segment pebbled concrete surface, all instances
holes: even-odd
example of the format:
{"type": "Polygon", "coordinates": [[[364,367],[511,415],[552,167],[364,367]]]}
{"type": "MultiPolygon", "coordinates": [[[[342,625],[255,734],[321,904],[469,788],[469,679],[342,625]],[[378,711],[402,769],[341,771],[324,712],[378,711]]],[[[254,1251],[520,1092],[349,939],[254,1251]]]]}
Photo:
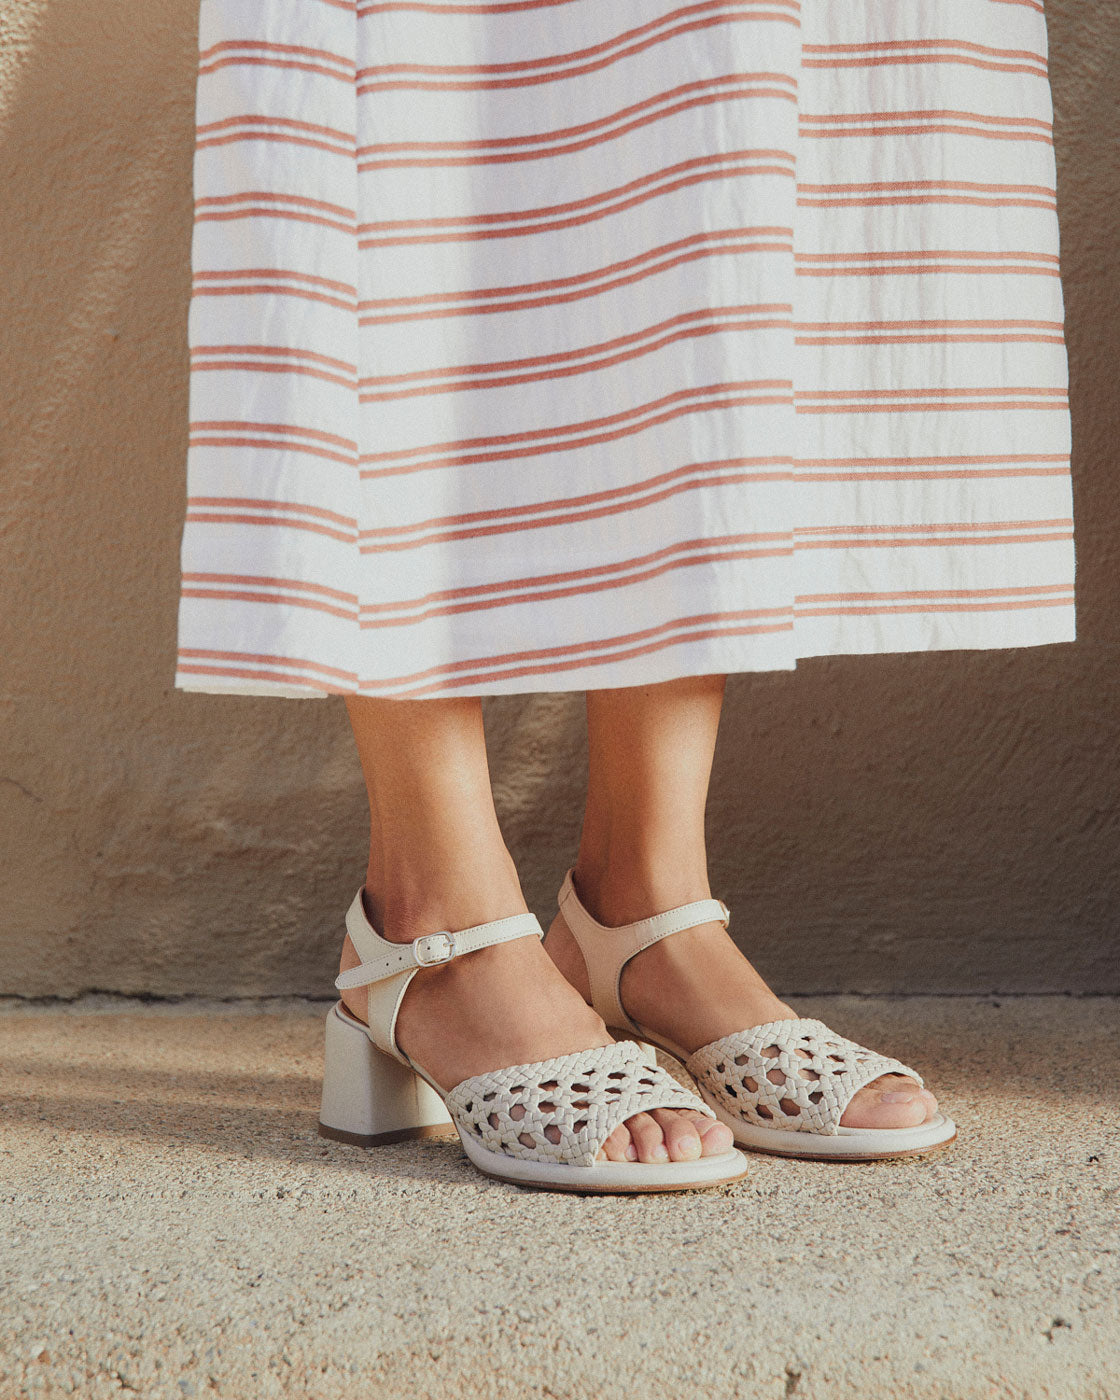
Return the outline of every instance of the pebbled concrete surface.
{"type": "Polygon", "coordinates": [[[1017,999],[812,999],[799,1008],[921,1067],[961,1127],[957,1145],[939,1156],[890,1164],[839,1166],[754,1157],[744,1182],[716,1193],[606,1200],[521,1192],[475,1175],[454,1141],[396,1145],[373,1154],[323,1141],[315,1133],[323,1005],[305,1002],[140,1004],[106,997],[65,1005],[0,1005],[0,1399],[141,1396],[146,1400],[391,1397],[395,1400],[691,1400],[1110,1400],[1120,1394],[1120,1137],[1117,1110],[1116,1000],[1042,997],[1017,999]]]}

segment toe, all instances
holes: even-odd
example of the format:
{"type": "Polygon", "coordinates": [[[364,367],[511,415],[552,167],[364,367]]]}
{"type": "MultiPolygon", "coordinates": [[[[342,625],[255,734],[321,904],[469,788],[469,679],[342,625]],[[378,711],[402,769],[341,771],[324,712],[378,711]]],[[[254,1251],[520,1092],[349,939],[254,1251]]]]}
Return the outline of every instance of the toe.
{"type": "Polygon", "coordinates": [[[844,1127],[879,1129],[916,1127],[925,1121],[928,1115],[929,1106],[922,1090],[914,1080],[897,1075],[885,1076],[860,1090],[851,1100],[840,1121],[844,1127]]]}
{"type": "Polygon", "coordinates": [[[926,1087],[917,1086],[915,1081],[906,1076],[893,1075],[876,1082],[879,1087],[902,1091],[916,1092],[918,1097],[924,1106],[924,1121],[931,1121],[939,1111],[937,1098],[926,1087]]]}
{"type": "Polygon", "coordinates": [[[638,1160],[647,1163],[663,1163],[670,1160],[662,1129],[653,1116],[648,1113],[639,1113],[628,1119],[625,1125],[636,1149],[638,1160]]]}
{"type": "Polygon", "coordinates": [[[718,1120],[697,1115],[696,1122],[703,1148],[703,1156],[709,1157],[724,1154],[734,1147],[734,1136],[730,1127],[718,1120]]]}
{"type": "Polygon", "coordinates": [[[599,1159],[614,1162],[623,1162],[636,1160],[637,1154],[626,1124],[620,1124],[604,1142],[599,1154],[599,1159]]]}
{"type": "Polygon", "coordinates": [[[670,1160],[675,1161],[693,1161],[701,1158],[703,1146],[693,1114],[687,1111],[663,1109],[653,1111],[653,1117],[662,1131],[670,1160]]]}

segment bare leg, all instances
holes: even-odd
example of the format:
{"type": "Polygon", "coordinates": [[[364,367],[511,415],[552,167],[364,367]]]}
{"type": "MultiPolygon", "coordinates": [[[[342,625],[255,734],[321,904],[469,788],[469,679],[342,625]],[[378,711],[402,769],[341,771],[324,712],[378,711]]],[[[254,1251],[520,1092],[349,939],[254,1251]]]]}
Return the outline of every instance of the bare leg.
{"type": "MultiPolygon", "coordinates": [[[[705,852],[704,812],[724,689],[723,676],[704,676],[650,686],[591,692],[587,696],[590,774],[585,821],[573,878],[579,895],[595,918],[607,925],[621,925],[710,895],[705,852]]],[[[718,923],[682,932],[643,951],[628,963],[620,982],[623,1004],[634,1019],[690,1050],[746,1027],[797,1015],[772,992],[718,923]]],[[[916,1127],[936,1111],[936,1100],[911,1079],[895,1075],[878,1079],[854,1095],[841,1121],[846,1127],[916,1127]]],[[[559,914],[548,934],[547,947],[562,972],[586,997],[590,993],[583,959],[559,914]]]]}
{"type": "MultiPolygon", "coordinates": [[[[347,705],[371,802],[371,844],[364,898],[368,917],[382,936],[402,943],[442,929],[455,930],[526,911],[519,880],[500,831],[492,800],[480,703],[477,699],[408,701],[348,698],[347,705]]],[[[518,939],[416,974],[404,999],[397,1024],[398,1041],[446,1090],[467,1077],[512,1064],[529,1063],[611,1043],[602,1021],[563,978],[537,940],[518,939]]],[[[604,1154],[613,1160],[685,1160],[729,1150],[731,1132],[700,1114],[659,1110],[633,1117],[609,1139],[604,1154]]],[[[359,1018],[366,1019],[366,989],[344,992],[343,1002],[359,1018]]],[[[340,962],[343,971],[360,961],[347,937],[340,962]]]]}

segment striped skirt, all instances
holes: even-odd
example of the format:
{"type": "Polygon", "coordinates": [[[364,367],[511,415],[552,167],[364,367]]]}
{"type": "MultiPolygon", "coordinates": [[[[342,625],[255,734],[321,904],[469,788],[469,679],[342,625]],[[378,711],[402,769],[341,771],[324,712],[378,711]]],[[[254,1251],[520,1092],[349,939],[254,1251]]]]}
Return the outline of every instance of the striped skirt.
{"type": "Polygon", "coordinates": [[[180,689],[282,695],[447,696],[638,685],[686,675],[789,668],[802,656],[1037,645],[1074,638],[1074,577],[1066,368],[1045,20],[1039,0],[200,0],[189,439],[176,684],[180,689]]]}

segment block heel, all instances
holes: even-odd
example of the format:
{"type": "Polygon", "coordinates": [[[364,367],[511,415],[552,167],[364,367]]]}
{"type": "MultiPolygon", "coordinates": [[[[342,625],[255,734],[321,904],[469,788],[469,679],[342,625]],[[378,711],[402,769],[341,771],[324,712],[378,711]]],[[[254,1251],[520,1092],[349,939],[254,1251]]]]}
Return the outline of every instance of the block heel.
{"type": "Polygon", "coordinates": [[[370,1040],[364,1025],[349,1015],[340,1001],[332,1007],[326,1018],[325,1059],[319,1133],[326,1138],[366,1148],[409,1139],[432,1136],[457,1136],[449,1114],[435,1090],[411,1069],[377,1048],[370,1040]]]}

